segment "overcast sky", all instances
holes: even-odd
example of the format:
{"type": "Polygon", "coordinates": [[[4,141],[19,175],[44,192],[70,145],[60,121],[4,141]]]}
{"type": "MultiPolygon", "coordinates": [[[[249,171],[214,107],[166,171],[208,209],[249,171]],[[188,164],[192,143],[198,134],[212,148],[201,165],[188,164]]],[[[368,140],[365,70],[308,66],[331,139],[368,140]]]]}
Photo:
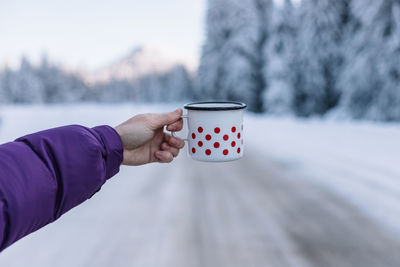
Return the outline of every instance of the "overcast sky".
{"type": "Polygon", "coordinates": [[[0,0],[0,66],[9,65],[13,66],[18,62],[22,55],[26,55],[36,62],[45,51],[51,59],[74,68],[93,69],[106,64],[130,51],[133,47],[143,44],[159,48],[193,63],[197,61],[204,34],[204,23],[205,0],[60,0],[0,0]]]}

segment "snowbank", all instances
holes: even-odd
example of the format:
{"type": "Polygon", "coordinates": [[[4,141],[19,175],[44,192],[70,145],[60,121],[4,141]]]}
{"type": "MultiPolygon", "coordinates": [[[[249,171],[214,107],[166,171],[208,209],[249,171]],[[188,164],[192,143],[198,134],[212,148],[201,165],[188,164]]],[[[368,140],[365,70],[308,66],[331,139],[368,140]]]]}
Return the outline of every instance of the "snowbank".
{"type": "Polygon", "coordinates": [[[259,149],[264,155],[266,160],[273,160],[282,164],[300,178],[308,178],[324,185],[342,196],[374,218],[400,233],[400,124],[385,124],[362,122],[325,121],[317,119],[309,120],[269,118],[265,117],[249,116],[245,123],[245,138],[248,145],[245,149],[259,149]]]}

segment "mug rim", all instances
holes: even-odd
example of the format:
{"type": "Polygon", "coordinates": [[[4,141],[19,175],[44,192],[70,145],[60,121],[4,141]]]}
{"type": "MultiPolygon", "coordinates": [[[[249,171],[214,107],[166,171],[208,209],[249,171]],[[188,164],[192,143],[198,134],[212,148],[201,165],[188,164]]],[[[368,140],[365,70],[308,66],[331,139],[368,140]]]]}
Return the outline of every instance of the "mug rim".
{"type": "Polygon", "coordinates": [[[233,101],[203,101],[199,102],[195,102],[184,104],[184,108],[190,110],[194,110],[213,111],[232,110],[237,110],[244,109],[248,106],[245,103],[233,101]],[[216,106],[212,107],[202,106],[204,107],[198,106],[194,106],[192,105],[197,105],[200,104],[234,104],[231,106],[216,106]]]}

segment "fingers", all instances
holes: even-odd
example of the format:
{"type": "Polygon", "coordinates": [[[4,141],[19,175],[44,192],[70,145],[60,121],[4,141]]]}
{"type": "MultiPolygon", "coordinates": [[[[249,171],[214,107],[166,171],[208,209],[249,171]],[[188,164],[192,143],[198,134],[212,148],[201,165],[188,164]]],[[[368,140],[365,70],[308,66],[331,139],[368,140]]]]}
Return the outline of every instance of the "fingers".
{"type": "Polygon", "coordinates": [[[172,161],[174,157],[177,157],[179,153],[179,150],[184,147],[184,142],[182,139],[165,134],[165,140],[161,145],[161,150],[155,152],[155,156],[159,161],[160,162],[164,163],[168,163],[172,161]]]}
{"type": "Polygon", "coordinates": [[[165,139],[169,145],[176,148],[181,149],[184,147],[185,143],[183,140],[177,137],[174,137],[168,134],[165,134],[165,139]]]}
{"type": "Polygon", "coordinates": [[[174,110],[176,111],[166,113],[158,114],[153,114],[152,120],[153,127],[156,129],[164,126],[165,125],[169,125],[179,121],[182,115],[182,109],[178,108],[180,109],[174,110]]]}
{"type": "Polygon", "coordinates": [[[173,160],[173,156],[170,152],[166,151],[156,151],[154,155],[155,155],[155,156],[159,161],[160,162],[164,163],[168,163],[172,161],[173,160]]]}
{"type": "Polygon", "coordinates": [[[163,151],[167,151],[171,153],[174,156],[172,157],[177,157],[179,153],[179,149],[171,146],[169,145],[165,142],[163,142],[161,146],[161,148],[163,151]]]}
{"type": "Polygon", "coordinates": [[[180,119],[179,120],[167,126],[167,130],[170,131],[178,131],[182,130],[183,126],[183,121],[184,120],[180,119]]]}

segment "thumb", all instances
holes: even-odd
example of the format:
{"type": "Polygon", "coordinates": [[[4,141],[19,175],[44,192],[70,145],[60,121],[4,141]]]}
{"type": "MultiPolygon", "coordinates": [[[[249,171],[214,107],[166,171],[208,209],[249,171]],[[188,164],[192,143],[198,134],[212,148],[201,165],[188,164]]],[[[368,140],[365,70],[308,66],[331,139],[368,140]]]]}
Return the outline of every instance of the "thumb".
{"type": "Polygon", "coordinates": [[[154,114],[154,123],[156,128],[159,128],[173,123],[177,121],[181,118],[182,114],[182,109],[179,108],[174,111],[160,114],[154,114]]]}

